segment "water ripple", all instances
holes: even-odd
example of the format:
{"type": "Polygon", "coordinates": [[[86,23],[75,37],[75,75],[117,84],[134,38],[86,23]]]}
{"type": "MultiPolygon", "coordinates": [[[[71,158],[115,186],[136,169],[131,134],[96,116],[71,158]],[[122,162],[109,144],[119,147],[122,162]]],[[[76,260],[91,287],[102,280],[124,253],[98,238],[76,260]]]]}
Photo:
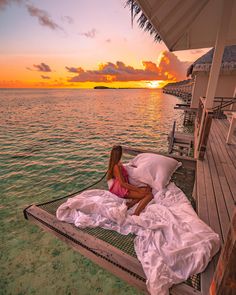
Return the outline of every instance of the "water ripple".
{"type": "MultiPolygon", "coordinates": [[[[161,90],[123,90],[101,91],[91,90],[63,91],[53,90],[49,91],[23,90],[1,92],[0,115],[0,121],[2,128],[0,133],[1,155],[0,165],[3,170],[0,174],[1,178],[1,186],[13,188],[16,182],[19,189],[17,196],[22,198],[29,197],[28,187],[33,187],[41,193],[40,199],[50,198],[45,192],[47,187],[53,188],[55,194],[59,193],[64,183],[82,184],[86,178],[88,182],[97,178],[98,174],[106,169],[110,147],[114,144],[119,143],[136,147],[142,147],[156,149],[164,152],[167,148],[167,136],[175,117],[180,124],[179,114],[172,108],[179,100],[173,96],[162,94],[161,90]]],[[[32,201],[37,201],[34,194],[31,194],[32,201]]]]}
{"type": "MultiPolygon", "coordinates": [[[[52,276],[48,275],[49,264],[44,268],[47,263],[52,262],[50,255],[51,247],[61,247],[60,261],[64,261],[66,270],[74,262],[68,263],[69,255],[75,260],[79,258],[61,246],[55,246],[56,240],[49,241],[49,237],[24,222],[21,210],[28,204],[37,203],[61,197],[76,191],[98,179],[106,169],[111,146],[118,143],[135,147],[167,151],[167,142],[166,137],[173,124],[173,120],[177,118],[177,125],[180,130],[181,120],[180,114],[172,108],[180,100],[172,96],[164,94],[159,90],[24,90],[0,90],[0,188],[1,194],[0,219],[1,233],[4,237],[5,242],[0,244],[0,253],[4,253],[1,258],[2,274],[1,278],[6,283],[8,294],[17,289],[19,293],[25,293],[18,280],[17,273],[21,273],[23,282],[22,286],[36,286],[25,270],[44,269],[40,274],[44,276],[43,286],[54,286],[55,272],[52,276]],[[11,268],[11,277],[9,277],[9,264],[11,268]],[[32,255],[32,262],[27,260],[32,255]]],[[[57,272],[60,278],[74,272],[77,280],[80,267],[76,265],[77,272],[71,271],[57,272]]],[[[83,283],[89,282],[91,276],[84,275],[83,283]]],[[[68,284],[73,285],[71,278],[65,277],[68,284]]],[[[84,259],[87,267],[91,263],[84,259]]],[[[128,293],[123,294],[134,294],[133,289],[128,293]]],[[[96,269],[93,264],[90,269],[96,269]]],[[[38,273],[33,276],[38,278],[38,273]]],[[[81,257],[79,262],[81,266],[81,257]]]]}

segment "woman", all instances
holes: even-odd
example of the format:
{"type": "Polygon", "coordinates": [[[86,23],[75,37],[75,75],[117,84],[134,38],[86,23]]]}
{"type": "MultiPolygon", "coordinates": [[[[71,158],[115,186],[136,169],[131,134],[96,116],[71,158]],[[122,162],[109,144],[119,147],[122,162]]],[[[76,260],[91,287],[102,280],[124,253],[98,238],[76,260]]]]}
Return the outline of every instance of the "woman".
{"type": "Polygon", "coordinates": [[[139,215],[146,206],[153,198],[150,186],[144,187],[137,187],[128,183],[128,174],[125,168],[120,161],[122,156],[122,147],[118,145],[113,147],[111,151],[109,164],[107,176],[107,180],[113,179],[113,183],[109,190],[113,193],[122,198],[131,199],[131,201],[127,205],[129,209],[137,203],[139,203],[133,215],[139,215]]]}

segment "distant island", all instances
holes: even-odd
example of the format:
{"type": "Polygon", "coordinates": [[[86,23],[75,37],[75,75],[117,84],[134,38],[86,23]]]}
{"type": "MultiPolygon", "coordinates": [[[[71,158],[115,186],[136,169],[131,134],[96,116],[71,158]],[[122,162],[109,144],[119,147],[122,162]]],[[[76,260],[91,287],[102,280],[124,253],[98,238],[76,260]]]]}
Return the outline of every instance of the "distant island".
{"type": "Polygon", "coordinates": [[[95,86],[94,89],[148,89],[150,88],[140,87],[114,87],[100,86],[95,86]]]}
{"type": "Polygon", "coordinates": [[[112,88],[105,86],[95,86],[94,89],[112,89],[112,88]]]}

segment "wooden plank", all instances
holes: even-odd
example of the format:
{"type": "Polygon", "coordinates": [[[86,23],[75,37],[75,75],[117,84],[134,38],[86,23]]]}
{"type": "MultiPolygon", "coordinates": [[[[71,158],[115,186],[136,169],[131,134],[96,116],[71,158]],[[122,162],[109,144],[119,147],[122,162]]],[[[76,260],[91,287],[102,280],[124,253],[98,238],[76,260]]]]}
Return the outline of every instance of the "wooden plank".
{"type": "Polygon", "coordinates": [[[218,143],[220,146],[225,158],[223,161],[224,162],[228,164],[229,168],[234,179],[234,184],[236,181],[236,165],[234,165],[234,161],[236,164],[236,157],[232,152],[233,149],[236,149],[236,145],[235,148],[231,147],[226,144],[222,133],[225,132],[221,130],[223,129],[217,128],[216,124],[214,124],[213,128],[215,136],[216,141],[218,141],[218,143]]]}
{"type": "Polygon", "coordinates": [[[212,144],[214,144],[214,147],[216,152],[215,157],[216,157],[215,162],[217,162],[216,166],[218,171],[219,178],[224,195],[225,200],[228,211],[229,217],[231,217],[233,213],[235,205],[234,199],[235,201],[236,199],[236,170],[232,164],[232,163],[225,149],[225,144],[223,144],[219,139],[219,135],[213,132],[212,133],[212,144]]]}
{"type": "MultiPolygon", "coordinates": [[[[221,133],[222,138],[223,136],[223,141],[226,142],[227,135],[229,126],[229,124],[227,120],[216,120],[215,118],[215,123],[221,133]]],[[[232,155],[231,159],[235,166],[236,164],[236,145],[226,145],[227,149],[230,153],[232,155]]]]}
{"type": "Polygon", "coordinates": [[[146,278],[141,264],[138,259],[127,254],[113,246],[95,237],[77,229],[73,225],[63,222],[59,221],[54,215],[52,215],[38,207],[33,205],[27,209],[27,213],[29,213],[51,226],[62,233],[67,234],[68,236],[73,238],[80,242],[84,245],[91,249],[96,249],[96,252],[106,258],[111,260],[132,272],[135,273],[141,277],[146,278]]]}
{"type": "Polygon", "coordinates": [[[216,198],[217,209],[219,217],[221,228],[223,240],[227,239],[226,238],[229,222],[229,217],[225,202],[224,200],[223,193],[219,179],[216,166],[217,162],[215,163],[216,154],[214,145],[210,144],[207,150],[207,154],[211,175],[212,181],[214,189],[215,198],[216,198]],[[214,158],[213,156],[214,153],[214,158]]]}
{"type": "Polygon", "coordinates": [[[179,132],[175,132],[174,139],[175,142],[182,143],[193,143],[194,139],[194,136],[191,134],[183,133],[179,132]]]}
{"type": "Polygon", "coordinates": [[[202,161],[198,160],[197,163],[197,191],[198,195],[197,200],[197,207],[198,215],[203,221],[209,225],[209,220],[207,203],[206,198],[207,200],[206,191],[204,178],[204,174],[203,165],[202,161]]]}
{"type": "Polygon", "coordinates": [[[202,293],[195,289],[187,285],[182,283],[183,284],[175,285],[170,289],[170,294],[173,295],[201,295],[202,293]]]}
{"type": "MultiPolygon", "coordinates": [[[[219,219],[216,202],[213,185],[207,157],[207,153],[206,152],[205,158],[203,162],[205,184],[206,190],[208,210],[209,221],[209,225],[215,232],[219,234],[221,245],[223,245],[223,238],[219,219]]],[[[214,272],[215,269],[217,264],[219,255],[217,254],[216,254],[208,266],[207,270],[202,274],[202,289],[207,293],[209,289],[209,286],[213,278],[214,272]]]]}
{"type": "Polygon", "coordinates": [[[229,218],[232,216],[235,205],[234,203],[234,199],[233,195],[235,195],[235,193],[234,189],[231,188],[236,185],[233,184],[235,183],[229,183],[229,180],[232,180],[228,177],[231,177],[229,170],[229,168],[227,171],[228,166],[225,164],[221,164],[218,162],[217,161],[216,168],[219,176],[219,180],[222,190],[223,196],[226,206],[229,217],[229,218]],[[227,174],[229,175],[227,178],[227,174]]]}
{"type": "Polygon", "coordinates": [[[221,228],[218,215],[216,202],[213,185],[210,170],[207,155],[206,156],[202,164],[203,164],[204,176],[205,185],[207,198],[206,200],[207,202],[207,207],[209,208],[208,212],[209,220],[209,225],[215,232],[219,234],[221,240],[221,244],[223,244],[223,242],[221,228]]]}
{"type": "Polygon", "coordinates": [[[190,148],[191,147],[190,143],[182,142],[184,143],[176,142],[175,145],[179,147],[186,148],[190,148]]]}
{"type": "Polygon", "coordinates": [[[213,261],[211,261],[208,265],[204,272],[202,273],[201,274],[201,291],[203,295],[205,295],[209,294],[209,290],[212,282],[213,276],[214,278],[214,273],[215,269],[213,261]]]}
{"type": "Polygon", "coordinates": [[[224,172],[229,188],[231,192],[231,198],[232,198],[231,202],[235,203],[232,200],[236,200],[236,169],[231,161],[231,160],[225,148],[226,146],[226,144],[222,145],[223,144],[220,144],[219,138],[216,133],[215,139],[216,145],[217,143],[216,148],[218,151],[218,156],[224,172]]]}
{"type": "MultiPolygon", "coordinates": [[[[209,214],[211,218],[213,217],[210,211],[213,211],[211,207],[209,209],[209,204],[210,206],[213,200],[209,201],[209,197],[210,188],[208,187],[209,183],[209,175],[206,169],[205,164],[206,166],[205,159],[204,161],[198,160],[197,163],[197,197],[198,203],[197,201],[198,214],[201,219],[207,224],[211,226],[210,221],[209,214]]],[[[208,265],[206,269],[201,275],[201,288],[202,294],[208,294],[208,293],[210,286],[214,274],[215,264],[214,266],[214,261],[211,261],[208,265]]],[[[215,222],[214,226],[217,230],[217,222],[215,222]]],[[[217,215],[214,217],[218,218],[217,215]]],[[[220,237],[221,235],[221,230],[220,232],[220,237]]],[[[211,221],[212,224],[214,222],[212,221],[211,221]]]]}
{"type": "Polygon", "coordinates": [[[214,120],[213,129],[217,135],[217,137],[219,141],[224,148],[225,152],[227,153],[227,157],[229,165],[233,167],[233,169],[236,169],[236,156],[233,151],[236,150],[236,144],[235,146],[227,145],[225,141],[225,137],[227,132],[227,129],[223,129],[222,126],[216,122],[220,120],[214,120]]]}

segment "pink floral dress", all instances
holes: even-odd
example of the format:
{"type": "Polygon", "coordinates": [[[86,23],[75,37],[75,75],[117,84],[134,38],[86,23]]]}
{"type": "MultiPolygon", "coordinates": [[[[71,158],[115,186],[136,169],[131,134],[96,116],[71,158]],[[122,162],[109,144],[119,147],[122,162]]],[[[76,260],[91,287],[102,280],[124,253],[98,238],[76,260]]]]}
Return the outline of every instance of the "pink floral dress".
{"type": "MultiPolygon", "coordinates": [[[[128,193],[128,189],[121,186],[119,179],[115,178],[114,179],[113,183],[109,190],[114,194],[115,194],[119,197],[124,198],[128,193]]],[[[122,164],[121,167],[121,172],[125,181],[128,182],[128,174],[124,166],[122,164]]]]}

